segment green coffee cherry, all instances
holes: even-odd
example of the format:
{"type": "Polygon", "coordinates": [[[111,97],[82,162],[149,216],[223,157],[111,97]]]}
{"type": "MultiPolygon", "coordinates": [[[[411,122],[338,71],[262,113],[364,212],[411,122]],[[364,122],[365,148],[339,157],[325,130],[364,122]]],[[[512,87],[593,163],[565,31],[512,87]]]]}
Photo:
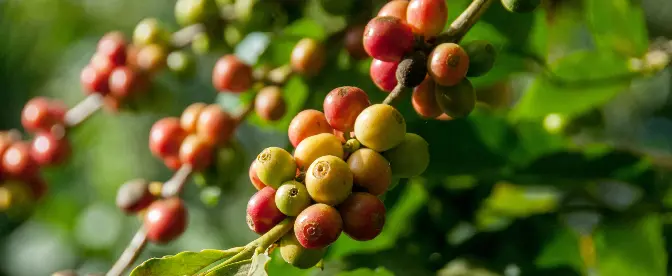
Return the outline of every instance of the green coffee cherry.
{"type": "Polygon", "coordinates": [[[163,24],[161,24],[159,20],[155,18],[146,18],[139,22],[134,30],[133,35],[133,42],[135,45],[142,46],[151,44],[166,45],[170,42],[170,35],[163,24]]]}
{"type": "Polygon", "coordinates": [[[296,175],[297,166],[291,154],[282,148],[274,147],[270,147],[263,150],[257,157],[257,174],[260,180],[267,185],[275,189],[279,188],[284,182],[294,179],[296,175]]]}
{"type": "Polygon", "coordinates": [[[300,269],[307,269],[314,266],[322,259],[326,252],[326,248],[316,249],[306,249],[299,243],[294,233],[290,232],[285,235],[280,241],[279,247],[282,258],[288,263],[300,269]]]}
{"type": "Polygon", "coordinates": [[[494,65],[496,58],[497,54],[495,48],[489,41],[485,40],[476,40],[465,43],[462,47],[466,51],[470,61],[468,70],[467,77],[478,77],[483,75],[490,71],[494,65]]]}
{"type": "Polygon", "coordinates": [[[394,148],[384,153],[383,155],[390,163],[393,177],[402,178],[408,178],[421,175],[427,168],[430,160],[429,149],[429,145],[423,137],[413,133],[406,133],[401,144],[394,148]]]}
{"type": "Polygon", "coordinates": [[[276,206],[281,212],[288,216],[296,216],[307,207],[311,204],[311,199],[306,188],[304,184],[293,180],[284,183],[277,189],[275,197],[276,206]]]}
{"type": "Polygon", "coordinates": [[[448,86],[436,85],[435,90],[435,94],[438,105],[447,115],[455,119],[465,117],[471,113],[475,107],[476,101],[476,95],[472,84],[466,77],[455,86],[448,86]]]}
{"type": "Polygon", "coordinates": [[[193,36],[191,44],[192,50],[195,54],[202,55],[207,54],[211,49],[213,45],[211,39],[209,35],[205,33],[200,33],[193,36]]]}
{"type": "Polygon", "coordinates": [[[180,75],[189,75],[194,72],[195,66],[194,57],[188,53],[184,51],[174,51],[169,54],[167,58],[167,65],[170,70],[180,75]]]}
{"type": "Polygon", "coordinates": [[[511,12],[518,13],[526,13],[534,11],[540,4],[542,0],[501,0],[502,4],[505,8],[511,12]]]}
{"type": "Polygon", "coordinates": [[[176,3],[174,12],[177,23],[182,26],[186,26],[198,23],[206,22],[217,16],[217,8],[216,3],[212,0],[178,0],[176,3]]]}

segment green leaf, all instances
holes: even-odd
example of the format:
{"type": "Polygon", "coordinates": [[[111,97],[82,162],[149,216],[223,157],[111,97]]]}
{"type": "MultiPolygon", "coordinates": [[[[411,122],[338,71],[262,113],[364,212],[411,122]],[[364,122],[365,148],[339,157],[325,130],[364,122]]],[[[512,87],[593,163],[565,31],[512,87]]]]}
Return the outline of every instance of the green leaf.
{"type": "Polygon", "coordinates": [[[255,254],[252,258],[224,266],[208,273],[206,276],[267,276],[266,268],[266,264],[270,261],[270,257],[265,254],[255,254]]]}
{"type": "Polygon", "coordinates": [[[324,28],[319,23],[312,19],[308,18],[303,18],[294,22],[288,26],[284,30],[284,34],[287,35],[299,37],[312,38],[320,41],[326,39],[326,32],[324,28]]]}
{"type": "Polygon", "coordinates": [[[153,258],[146,261],[131,272],[130,276],[169,276],[173,275],[177,276],[192,275],[209,266],[215,262],[234,255],[238,252],[236,247],[235,249],[223,250],[215,250],[209,249],[198,252],[182,252],[175,255],[158,258],[153,258]]]}
{"type": "Polygon", "coordinates": [[[569,227],[556,227],[550,238],[548,240],[544,245],[540,253],[535,261],[536,265],[541,268],[549,268],[565,266],[570,266],[578,271],[582,271],[584,268],[583,262],[580,256],[579,241],[578,233],[573,232],[569,227]]]}
{"type": "Polygon", "coordinates": [[[526,217],[534,214],[547,213],[556,209],[560,199],[560,193],[552,187],[544,186],[533,187],[529,186],[519,186],[504,182],[500,182],[495,185],[490,196],[484,202],[488,208],[500,213],[515,217],[526,217]]]}
{"type": "Polygon", "coordinates": [[[640,6],[633,3],[639,1],[625,0],[612,0],[608,1],[600,0],[588,0],[584,2],[586,20],[591,31],[598,48],[606,50],[614,51],[631,56],[639,56],[645,53],[648,47],[648,37],[644,13],[640,6]]]}

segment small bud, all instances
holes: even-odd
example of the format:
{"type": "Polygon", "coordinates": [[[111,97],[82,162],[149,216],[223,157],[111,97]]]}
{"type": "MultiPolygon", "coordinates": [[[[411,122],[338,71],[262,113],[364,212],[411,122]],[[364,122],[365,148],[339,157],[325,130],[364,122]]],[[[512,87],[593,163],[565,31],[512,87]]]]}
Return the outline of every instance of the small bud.
{"type": "Polygon", "coordinates": [[[407,57],[400,62],[396,72],[396,78],[399,83],[406,87],[414,87],[420,84],[424,80],[427,73],[427,62],[426,55],[423,53],[418,51],[407,57]]]}

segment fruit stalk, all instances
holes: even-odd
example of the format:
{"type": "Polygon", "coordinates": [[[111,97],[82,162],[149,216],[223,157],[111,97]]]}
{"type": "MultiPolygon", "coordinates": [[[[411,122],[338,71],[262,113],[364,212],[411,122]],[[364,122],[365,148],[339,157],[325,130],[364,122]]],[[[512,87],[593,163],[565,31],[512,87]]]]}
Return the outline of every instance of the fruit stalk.
{"type": "Polygon", "coordinates": [[[385,99],[384,98],[383,104],[392,105],[394,101],[400,97],[404,91],[409,90],[411,90],[399,83],[395,86],[395,87],[385,99]]]}
{"type": "Polygon", "coordinates": [[[65,125],[68,127],[73,127],[79,124],[84,121],[90,116],[100,109],[103,105],[103,97],[99,94],[91,94],[72,108],[68,110],[65,116],[65,125]]]}
{"type": "Polygon", "coordinates": [[[447,30],[438,36],[437,40],[439,43],[444,42],[451,42],[458,43],[462,38],[471,28],[479,19],[482,15],[492,3],[495,0],[474,0],[451,24],[447,30]]]}
{"type": "Polygon", "coordinates": [[[146,232],[143,226],[140,226],[139,230],[136,233],[127,247],[113,266],[106,274],[106,276],[118,276],[122,275],[125,270],[135,261],[145,247],[147,243],[147,237],[146,232]]]}

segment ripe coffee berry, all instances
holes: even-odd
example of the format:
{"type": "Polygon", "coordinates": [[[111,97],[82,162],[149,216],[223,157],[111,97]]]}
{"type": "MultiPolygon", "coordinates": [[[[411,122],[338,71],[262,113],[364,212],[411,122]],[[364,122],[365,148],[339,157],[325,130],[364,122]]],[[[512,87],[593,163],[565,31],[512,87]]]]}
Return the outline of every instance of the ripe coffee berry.
{"type": "Polygon", "coordinates": [[[281,88],[277,86],[266,86],[259,91],[256,97],[255,102],[255,112],[263,119],[269,121],[276,121],[282,118],[286,111],[286,103],[283,97],[281,88]]]}
{"type": "Polygon", "coordinates": [[[323,156],[315,160],[306,171],[306,176],[305,181],[308,192],[312,199],[317,202],[333,206],[337,205],[344,201],[352,192],[353,182],[353,174],[350,170],[346,162],[338,157],[329,155],[323,156]]]}
{"type": "Polygon", "coordinates": [[[391,92],[397,84],[396,73],[399,63],[400,62],[387,62],[375,59],[374,59],[370,66],[370,75],[375,85],[382,90],[386,92],[391,92]]]}
{"type": "Polygon", "coordinates": [[[293,180],[283,183],[277,190],[275,197],[275,201],[278,208],[281,212],[288,216],[296,216],[307,207],[311,204],[311,199],[305,186],[305,185],[299,182],[293,180]]]}
{"type": "Polygon", "coordinates": [[[429,150],[429,144],[419,135],[407,132],[402,143],[396,147],[384,153],[387,160],[389,160],[393,176],[401,178],[409,178],[421,175],[425,171],[429,164],[430,159],[429,150]]]}
{"type": "Polygon", "coordinates": [[[136,60],[138,68],[144,71],[148,72],[153,73],[165,68],[166,64],[167,54],[166,50],[163,45],[155,44],[150,44],[141,48],[137,55],[136,60]]]}
{"type": "Polygon", "coordinates": [[[220,145],[229,141],[232,136],[236,126],[235,120],[218,105],[216,104],[210,104],[201,110],[196,125],[196,132],[204,141],[211,145],[220,145]]]}
{"type": "Polygon", "coordinates": [[[282,148],[274,147],[270,147],[263,150],[257,157],[255,162],[257,162],[257,175],[260,180],[267,185],[275,189],[277,189],[284,182],[294,179],[297,173],[297,166],[291,154],[282,148]]]}
{"type": "Polygon", "coordinates": [[[100,39],[97,45],[97,53],[101,55],[106,57],[115,67],[123,65],[126,63],[126,46],[127,42],[124,34],[118,31],[113,31],[106,34],[100,39]]]}
{"type": "Polygon", "coordinates": [[[465,78],[455,86],[446,87],[448,86],[437,85],[435,88],[435,94],[438,105],[440,106],[444,113],[453,118],[460,118],[465,117],[471,113],[475,107],[476,97],[472,83],[467,79],[465,78]]]}
{"type": "Polygon", "coordinates": [[[27,102],[22,111],[21,122],[25,130],[33,132],[40,130],[48,131],[55,125],[64,123],[64,116],[68,109],[61,103],[42,97],[35,97],[27,102]]]}
{"type": "Polygon", "coordinates": [[[397,82],[401,84],[406,87],[414,87],[420,84],[424,79],[426,75],[427,71],[426,65],[427,61],[425,54],[421,51],[417,51],[410,56],[403,59],[399,64],[395,75],[397,82]]]}
{"type": "Polygon", "coordinates": [[[407,23],[412,27],[414,33],[421,35],[427,38],[433,37],[440,34],[447,22],[448,15],[446,1],[444,0],[411,0],[408,5],[406,16],[407,23]]]}
{"type": "Polygon", "coordinates": [[[212,159],[213,149],[212,145],[206,142],[202,137],[194,135],[190,135],[185,138],[180,147],[179,152],[179,156],[181,164],[190,164],[195,171],[203,170],[211,164],[212,159]]]}
{"type": "Polygon", "coordinates": [[[413,89],[412,98],[412,105],[415,110],[417,114],[426,119],[431,118],[435,118],[443,113],[442,109],[438,105],[435,95],[435,83],[432,78],[428,76],[422,83],[413,89]]]}
{"type": "Polygon", "coordinates": [[[109,78],[109,83],[110,95],[120,100],[125,99],[131,98],[141,92],[146,88],[146,80],[143,75],[130,67],[122,66],[115,69],[112,72],[109,78]]]}
{"type": "Polygon", "coordinates": [[[404,23],[406,23],[407,11],[408,6],[410,1],[404,0],[393,0],[384,5],[379,11],[377,15],[379,17],[389,16],[394,17],[400,19],[404,23]]]}
{"type": "Polygon", "coordinates": [[[172,117],[168,117],[159,120],[154,124],[150,130],[149,141],[149,148],[153,155],[160,158],[165,158],[178,155],[181,145],[187,134],[180,126],[180,122],[178,118],[172,117]]]}
{"type": "Polygon", "coordinates": [[[149,189],[149,182],[143,179],[133,179],[123,184],[117,191],[116,202],[117,207],[126,213],[129,214],[135,213],[148,207],[155,199],[149,189]]]}
{"type": "Polygon", "coordinates": [[[30,153],[32,158],[37,164],[42,166],[51,165],[57,165],[62,163],[67,160],[71,153],[71,147],[70,143],[65,136],[44,131],[36,134],[31,144],[31,149],[30,153]]]}
{"type": "Polygon", "coordinates": [[[198,102],[199,103],[194,103],[190,105],[185,109],[181,115],[180,120],[180,126],[188,133],[196,133],[198,119],[203,109],[208,106],[207,104],[198,102]]]}
{"type": "Polygon", "coordinates": [[[322,133],[331,133],[334,131],[327,121],[325,115],[320,111],[312,109],[308,109],[300,112],[293,118],[288,127],[288,136],[291,143],[294,147],[297,147],[301,141],[308,137],[322,133]]]}
{"type": "Polygon", "coordinates": [[[217,61],[213,70],[212,78],[213,86],[219,91],[227,91],[239,93],[245,91],[251,87],[253,79],[252,78],[252,68],[248,65],[244,63],[235,56],[233,55],[225,55],[217,61]]]}
{"type": "Polygon", "coordinates": [[[279,248],[282,258],[291,265],[300,269],[307,269],[315,266],[324,256],[326,252],[326,248],[316,249],[308,249],[302,246],[297,239],[295,233],[291,232],[284,236],[280,241],[279,248]]]}
{"type": "Polygon", "coordinates": [[[373,18],[367,25],[364,32],[363,44],[366,51],[370,56],[376,59],[391,62],[400,61],[404,55],[412,49],[414,41],[414,37],[411,28],[396,17],[386,16],[373,18]]]}
{"type": "Polygon", "coordinates": [[[180,160],[179,155],[174,155],[176,156],[168,156],[163,158],[163,161],[166,167],[174,171],[177,171],[182,166],[182,162],[180,160]]]}
{"type": "Polygon", "coordinates": [[[118,66],[118,65],[114,64],[108,57],[103,55],[99,53],[95,53],[92,57],[89,64],[97,71],[104,75],[109,75],[112,71],[112,70],[118,66]]]}
{"type": "Polygon", "coordinates": [[[248,202],[246,211],[247,213],[246,218],[249,228],[256,233],[261,235],[267,232],[286,217],[276,206],[275,197],[276,191],[270,187],[265,187],[254,194],[248,202]]]}
{"type": "Polygon", "coordinates": [[[346,49],[351,57],[355,59],[364,59],[368,57],[368,55],[364,48],[363,43],[363,38],[365,26],[363,25],[355,25],[348,28],[345,35],[344,40],[344,44],[346,49]]]}
{"type": "Polygon", "coordinates": [[[267,186],[260,180],[257,174],[257,168],[256,170],[257,164],[255,159],[250,166],[249,171],[248,169],[248,174],[251,182],[256,189],[259,190],[263,189],[263,188],[267,186]]]}
{"type": "Polygon", "coordinates": [[[327,94],[323,103],[323,109],[327,120],[330,126],[333,128],[344,132],[353,130],[355,121],[358,115],[371,104],[367,95],[361,88],[350,86],[342,86],[334,89],[327,94]]]}
{"type": "Polygon", "coordinates": [[[83,88],[87,94],[98,93],[105,95],[109,92],[109,88],[108,83],[109,73],[102,72],[97,70],[91,65],[87,65],[81,72],[80,77],[80,82],[83,88]]]}
{"type": "Polygon", "coordinates": [[[178,197],[171,198],[155,201],[148,207],[144,217],[144,226],[147,232],[147,237],[149,241],[159,244],[167,243],[179,237],[186,229],[188,218],[188,213],[184,202],[178,197]]]}
{"type": "Polygon", "coordinates": [[[144,46],[148,45],[153,44],[165,45],[169,40],[169,34],[161,23],[155,18],[146,18],[139,22],[136,26],[133,33],[133,43],[138,46],[144,46]]]}
{"type": "Polygon", "coordinates": [[[539,0],[501,0],[501,2],[505,8],[511,12],[518,13],[526,13],[534,11],[540,4],[542,2],[539,0]]]}
{"type": "Polygon", "coordinates": [[[6,149],[2,157],[2,171],[8,175],[18,178],[29,179],[33,177],[37,172],[39,167],[35,160],[31,157],[30,150],[30,145],[28,142],[20,141],[12,144],[6,149]]]}
{"type": "Polygon", "coordinates": [[[434,79],[435,83],[445,86],[452,86],[457,84],[466,77],[469,66],[469,57],[462,47],[454,43],[442,43],[435,47],[433,51],[430,53],[427,65],[428,72],[434,79]]]}
{"type": "Polygon", "coordinates": [[[379,152],[385,151],[395,147],[402,142],[404,134],[406,133],[406,122],[401,113],[391,106],[383,104],[375,104],[365,109],[357,118],[354,127],[355,135],[362,145],[379,152]]]}
{"type": "Polygon", "coordinates": [[[335,135],[327,133],[321,133],[304,139],[296,148],[294,152],[294,159],[299,169],[307,169],[317,158],[328,155],[332,155],[343,159],[344,153],[340,140],[335,135]]]}
{"type": "Polygon", "coordinates": [[[290,63],[293,70],[298,73],[311,76],[313,75],[317,75],[324,65],[326,58],[326,49],[322,43],[312,38],[304,38],[299,41],[292,51],[291,56],[290,63]]]}
{"type": "Polygon", "coordinates": [[[298,241],[304,248],[311,249],[320,249],[328,246],[337,240],[341,233],[343,228],[343,222],[339,213],[335,208],[325,204],[317,203],[303,210],[296,218],[294,226],[294,233],[298,241]]]}
{"type": "Polygon", "coordinates": [[[491,70],[494,65],[496,58],[497,54],[495,49],[493,45],[488,41],[484,40],[474,40],[464,44],[463,47],[469,58],[469,66],[467,74],[467,77],[476,77],[481,76],[491,70]]]}
{"type": "Polygon", "coordinates": [[[366,241],[371,240],[378,236],[382,231],[385,223],[386,211],[384,204],[378,197],[368,193],[357,192],[352,194],[348,199],[339,206],[339,212],[343,220],[343,231],[349,236],[355,240],[362,241],[366,241]]]}
{"type": "Polygon", "coordinates": [[[392,171],[389,162],[379,153],[367,148],[363,148],[353,152],[347,159],[347,163],[353,175],[354,184],[365,189],[365,190],[374,195],[380,195],[386,192],[392,181],[392,171]]]}

